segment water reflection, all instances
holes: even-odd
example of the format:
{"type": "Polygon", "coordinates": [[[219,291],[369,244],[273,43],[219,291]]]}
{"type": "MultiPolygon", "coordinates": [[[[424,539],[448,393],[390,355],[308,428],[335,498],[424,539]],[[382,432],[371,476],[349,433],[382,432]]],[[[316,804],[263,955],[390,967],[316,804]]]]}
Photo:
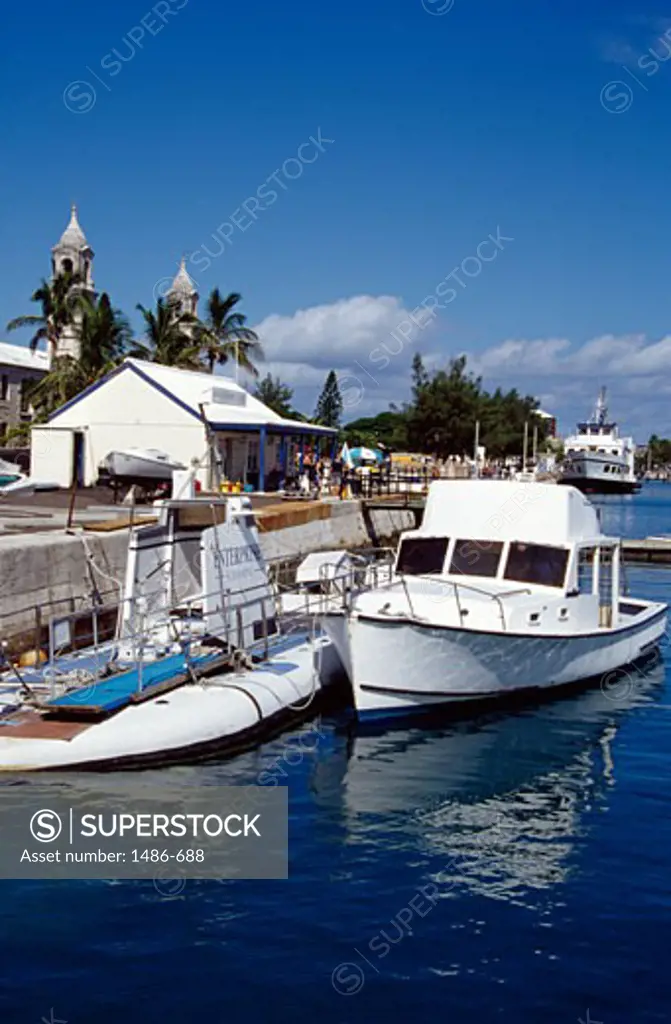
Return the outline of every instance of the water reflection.
{"type": "Polygon", "coordinates": [[[607,804],[609,790],[617,781],[617,760],[612,747],[623,717],[633,708],[653,702],[665,674],[662,663],[652,666],[614,700],[597,690],[514,714],[501,713],[429,730],[421,727],[401,728],[378,735],[352,734],[340,737],[340,746],[315,764],[312,789],[316,803],[339,810],[344,825],[346,844],[372,844],[386,854],[392,849],[400,862],[413,863],[437,886],[439,898],[460,889],[519,902],[566,879],[574,846],[584,834],[584,813],[607,804]]]}

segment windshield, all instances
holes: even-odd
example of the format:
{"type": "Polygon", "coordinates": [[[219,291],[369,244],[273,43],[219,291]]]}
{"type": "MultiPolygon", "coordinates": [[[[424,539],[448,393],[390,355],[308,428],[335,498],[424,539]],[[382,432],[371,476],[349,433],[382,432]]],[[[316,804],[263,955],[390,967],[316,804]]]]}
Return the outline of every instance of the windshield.
{"type": "Polygon", "coordinates": [[[526,583],[532,583],[546,586],[563,587],[569,553],[567,549],[541,545],[517,543],[511,543],[504,575],[506,579],[526,583]]]}
{"type": "Polygon", "coordinates": [[[425,538],[414,537],[403,540],[398,555],[396,567],[396,572],[413,575],[438,574],[442,572],[449,540],[448,538],[425,538]]]}
{"type": "Polygon", "coordinates": [[[452,556],[450,567],[450,573],[488,577],[496,576],[503,546],[502,542],[482,540],[460,540],[456,541],[452,556]]]}

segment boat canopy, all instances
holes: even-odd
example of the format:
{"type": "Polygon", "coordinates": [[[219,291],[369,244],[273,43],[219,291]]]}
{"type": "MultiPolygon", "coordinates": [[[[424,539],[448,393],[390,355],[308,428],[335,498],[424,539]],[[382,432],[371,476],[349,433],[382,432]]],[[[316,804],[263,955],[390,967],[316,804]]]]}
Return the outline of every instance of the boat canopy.
{"type": "Polygon", "coordinates": [[[474,540],[521,541],[538,544],[613,543],[614,539],[603,536],[595,507],[576,488],[542,483],[522,483],[510,481],[464,480],[438,480],[430,485],[422,524],[418,534],[435,537],[455,537],[474,540]]]}

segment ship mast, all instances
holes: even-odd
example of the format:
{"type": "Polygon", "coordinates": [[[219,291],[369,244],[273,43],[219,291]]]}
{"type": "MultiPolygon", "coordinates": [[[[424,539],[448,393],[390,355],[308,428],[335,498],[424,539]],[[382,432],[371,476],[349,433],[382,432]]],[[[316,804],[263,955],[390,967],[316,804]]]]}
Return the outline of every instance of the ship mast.
{"type": "Polygon", "coordinates": [[[601,387],[597,401],[593,417],[593,422],[601,427],[606,421],[607,416],[606,393],[606,387],[601,387]]]}

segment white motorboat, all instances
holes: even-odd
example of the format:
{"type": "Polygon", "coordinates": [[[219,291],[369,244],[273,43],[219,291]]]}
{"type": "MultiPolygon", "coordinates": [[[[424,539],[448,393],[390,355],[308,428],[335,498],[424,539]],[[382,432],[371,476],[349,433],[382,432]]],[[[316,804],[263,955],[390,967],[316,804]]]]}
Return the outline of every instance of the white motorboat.
{"type": "Polygon", "coordinates": [[[188,500],[163,502],[159,523],[134,528],[129,546],[124,596],[116,639],[58,658],[56,649],[68,647],[72,638],[67,617],[51,622],[49,662],[32,670],[6,671],[0,691],[5,707],[0,716],[0,771],[131,768],[177,763],[237,752],[316,713],[322,687],[338,679],[339,666],[332,645],[302,618],[278,617],[274,593],[247,509],[234,502],[188,500]]]}
{"type": "Polygon", "coordinates": [[[184,465],[173,459],[166,453],[157,449],[149,448],[130,448],[110,452],[103,461],[103,467],[112,479],[133,481],[162,482],[171,481],[173,471],[186,469],[184,465]]]}
{"type": "Polygon", "coordinates": [[[321,618],[350,676],[357,713],[389,714],[454,702],[498,698],[522,692],[537,692],[611,673],[653,652],[665,630],[667,605],[620,595],[620,540],[602,534],[595,507],[575,488],[496,481],[436,481],[430,487],[421,529],[403,533],[389,583],[360,589],[349,598],[339,612],[327,611],[321,618]]]}
{"type": "Polygon", "coordinates": [[[567,437],[565,443],[565,456],[559,483],[572,485],[587,493],[630,493],[641,489],[634,470],[635,444],[632,437],[620,437],[617,424],[608,420],[608,411],[606,403],[606,389],[602,387],[592,418],[587,422],[578,424],[577,434],[567,437]]]}

